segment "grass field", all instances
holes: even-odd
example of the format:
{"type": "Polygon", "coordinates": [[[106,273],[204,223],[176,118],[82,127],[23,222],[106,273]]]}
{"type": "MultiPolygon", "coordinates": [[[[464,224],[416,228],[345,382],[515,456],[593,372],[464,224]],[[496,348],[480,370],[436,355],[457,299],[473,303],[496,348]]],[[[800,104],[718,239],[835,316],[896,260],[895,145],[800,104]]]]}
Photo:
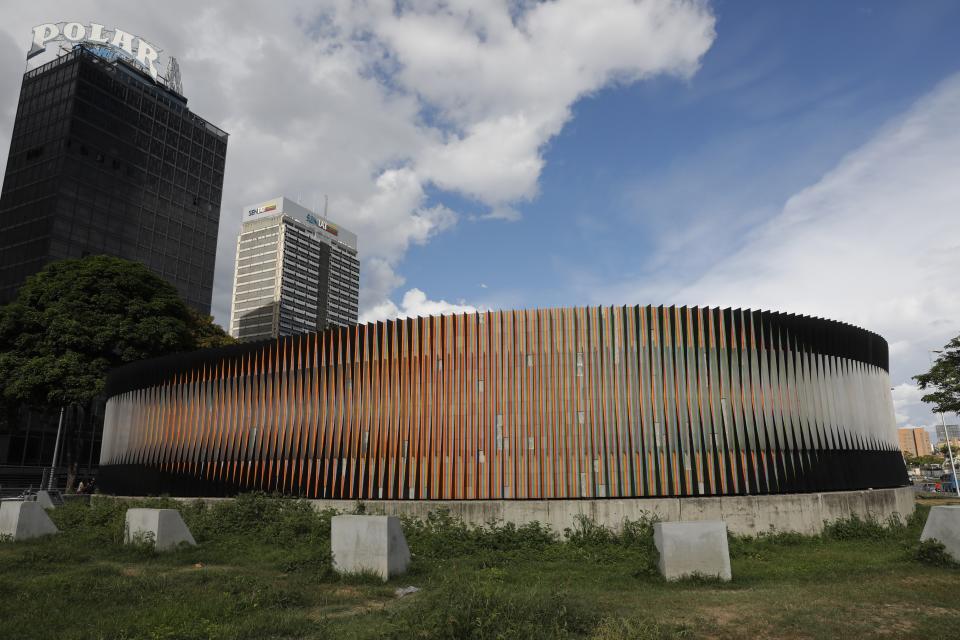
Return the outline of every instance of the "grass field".
{"type": "MultiPolygon", "coordinates": [[[[414,559],[409,574],[385,584],[363,576],[340,578],[331,569],[329,558],[329,513],[317,514],[303,502],[252,495],[214,505],[178,504],[199,545],[160,555],[147,548],[122,546],[123,514],[131,504],[99,499],[91,507],[73,503],[52,513],[62,534],[34,541],[0,543],[0,639],[39,638],[670,638],[954,638],[960,625],[960,569],[938,561],[929,548],[922,562],[917,541],[929,507],[920,506],[908,526],[885,526],[853,520],[834,525],[820,538],[791,535],[730,539],[734,582],[724,584],[701,580],[667,584],[656,575],[650,523],[632,523],[618,536],[588,523],[559,535],[536,526],[469,528],[441,513],[425,523],[404,523],[414,559]],[[409,584],[422,588],[418,593],[397,599],[395,589],[409,584]]],[[[138,506],[170,506],[174,503],[156,500],[138,506]]]]}

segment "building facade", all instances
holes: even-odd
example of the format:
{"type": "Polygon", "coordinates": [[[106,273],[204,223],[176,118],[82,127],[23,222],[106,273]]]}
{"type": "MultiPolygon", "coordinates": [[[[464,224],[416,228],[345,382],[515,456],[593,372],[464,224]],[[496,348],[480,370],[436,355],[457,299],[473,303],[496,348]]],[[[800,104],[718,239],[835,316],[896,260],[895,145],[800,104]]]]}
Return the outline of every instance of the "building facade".
{"type": "Polygon", "coordinates": [[[330,326],[347,327],[357,323],[360,274],[356,235],[286,198],[280,198],[244,207],[241,231],[238,237],[230,328],[231,336],[246,341],[264,339],[322,330],[330,326]]]}
{"type": "Polygon", "coordinates": [[[125,494],[227,495],[246,490],[275,491],[314,498],[428,500],[624,498],[766,494],[893,487],[908,483],[898,447],[889,380],[887,343],[876,334],[837,322],[778,313],[710,308],[627,306],[489,312],[378,322],[130,364],[110,375],[99,483],[104,490],[125,494]]]}
{"type": "Polygon", "coordinates": [[[0,201],[0,305],[12,301],[24,279],[52,261],[95,254],[108,254],[140,262],[171,283],[192,308],[209,315],[228,134],[189,111],[186,99],[107,47],[76,44],[72,50],[26,73],[23,78],[0,201]]]}
{"type": "Polygon", "coordinates": [[[941,423],[936,425],[937,443],[939,445],[946,444],[949,438],[949,442],[952,447],[960,447],[960,425],[956,424],[945,424],[941,423]]]}
{"type": "Polygon", "coordinates": [[[901,453],[915,457],[931,454],[932,450],[929,434],[926,429],[922,428],[898,428],[899,445],[901,453]]]}

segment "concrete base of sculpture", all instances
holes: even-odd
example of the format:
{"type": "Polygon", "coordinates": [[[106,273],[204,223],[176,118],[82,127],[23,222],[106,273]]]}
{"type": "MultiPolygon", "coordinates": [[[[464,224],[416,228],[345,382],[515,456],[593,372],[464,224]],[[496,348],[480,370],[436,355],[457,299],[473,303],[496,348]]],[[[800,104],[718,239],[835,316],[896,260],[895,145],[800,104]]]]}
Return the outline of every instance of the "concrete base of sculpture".
{"type": "Polygon", "coordinates": [[[331,549],[334,569],[340,573],[352,573],[371,572],[377,574],[385,581],[406,571],[410,561],[410,553],[404,536],[399,518],[392,516],[341,515],[333,517],[331,521],[331,549]]]}
{"type": "Polygon", "coordinates": [[[931,509],[921,535],[921,541],[932,539],[941,542],[955,561],[960,562],[960,505],[952,506],[936,506],[931,509]]]}
{"type": "Polygon", "coordinates": [[[17,541],[58,533],[58,530],[41,505],[33,501],[5,501],[0,504],[0,536],[8,536],[17,541]]]}
{"type": "Polygon", "coordinates": [[[125,521],[125,543],[152,543],[156,549],[162,551],[172,549],[183,543],[193,546],[197,544],[177,509],[160,509],[134,508],[127,510],[125,521]]]}
{"type": "Polygon", "coordinates": [[[716,577],[723,581],[731,581],[731,574],[726,525],[723,521],[694,521],[690,522],[662,522],[654,524],[654,541],[660,555],[659,564],[660,573],[668,580],[675,580],[695,576],[716,577]]]}
{"type": "MultiPolygon", "coordinates": [[[[423,520],[431,513],[443,509],[470,525],[484,525],[492,521],[513,523],[519,525],[536,522],[549,526],[557,532],[576,527],[579,520],[585,517],[594,523],[620,531],[625,519],[635,520],[654,517],[664,522],[723,520],[732,534],[754,536],[761,533],[788,532],[815,535],[822,532],[825,524],[856,515],[861,518],[885,523],[892,516],[903,522],[915,511],[915,498],[912,486],[886,489],[796,494],[710,497],[561,499],[553,500],[364,500],[366,512],[375,515],[403,516],[423,520]]],[[[356,506],[356,500],[313,499],[310,504],[318,511],[332,509],[350,513],[356,506]]]]}

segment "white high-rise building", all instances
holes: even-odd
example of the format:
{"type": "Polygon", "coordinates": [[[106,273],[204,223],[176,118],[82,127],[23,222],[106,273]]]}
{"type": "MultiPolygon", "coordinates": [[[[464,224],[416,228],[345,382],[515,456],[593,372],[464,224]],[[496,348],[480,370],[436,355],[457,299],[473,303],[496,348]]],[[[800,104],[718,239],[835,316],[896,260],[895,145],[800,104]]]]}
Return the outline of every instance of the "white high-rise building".
{"type": "Polygon", "coordinates": [[[242,229],[238,238],[230,329],[230,335],[244,341],[322,330],[330,326],[348,326],[356,323],[358,318],[359,266],[356,235],[284,197],[280,197],[244,208],[242,229]]]}

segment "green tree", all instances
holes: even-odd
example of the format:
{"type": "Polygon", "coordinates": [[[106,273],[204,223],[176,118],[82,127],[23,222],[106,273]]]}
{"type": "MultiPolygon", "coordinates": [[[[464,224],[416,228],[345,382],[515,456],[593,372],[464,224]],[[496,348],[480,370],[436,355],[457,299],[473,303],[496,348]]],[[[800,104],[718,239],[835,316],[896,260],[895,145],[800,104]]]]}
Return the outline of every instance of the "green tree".
{"type": "Polygon", "coordinates": [[[227,333],[218,325],[214,323],[211,316],[203,315],[191,308],[189,310],[191,318],[190,323],[190,330],[195,342],[195,349],[201,349],[221,347],[236,343],[237,341],[227,333]]]}
{"type": "Polygon", "coordinates": [[[0,308],[0,399],[8,408],[23,405],[39,409],[80,408],[82,415],[90,417],[93,404],[102,393],[108,371],[121,364],[176,352],[232,343],[232,339],[208,317],[204,317],[188,308],[172,285],[154,274],[141,264],[107,256],[93,256],[82,259],[54,262],[26,280],[14,301],[0,308]]]}
{"type": "Polygon", "coordinates": [[[943,462],[943,458],[941,456],[933,455],[929,455],[913,456],[909,454],[904,454],[906,464],[910,466],[918,466],[934,464],[939,464],[943,462]]]}
{"type": "Polygon", "coordinates": [[[923,401],[934,405],[934,410],[941,413],[960,413],[960,336],[956,336],[946,345],[927,373],[914,376],[921,390],[931,391],[922,397],[923,401]]]}

